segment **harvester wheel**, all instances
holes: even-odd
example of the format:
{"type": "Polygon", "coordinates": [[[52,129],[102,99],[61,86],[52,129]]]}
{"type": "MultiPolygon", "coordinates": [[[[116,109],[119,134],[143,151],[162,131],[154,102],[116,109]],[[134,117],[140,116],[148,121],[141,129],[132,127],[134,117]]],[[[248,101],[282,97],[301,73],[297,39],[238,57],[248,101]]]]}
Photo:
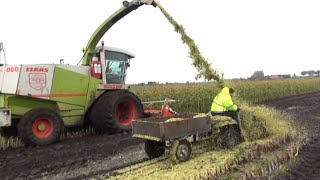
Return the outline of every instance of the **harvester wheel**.
{"type": "Polygon", "coordinates": [[[126,90],[116,90],[114,91],[109,91],[103,94],[97,101],[93,106],[90,113],[90,118],[94,131],[99,134],[106,133],[112,134],[113,133],[129,130],[131,129],[131,121],[143,117],[143,107],[141,102],[137,96],[130,92],[126,90]]]}
{"type": "Polygon", "coordinates": [[[151,159],[159,157],[163,155],[165,151],[165,145],[166,147],[165,141],[161,142],[149,140],[146,140],[145,143],[145,151],[146,153],[151,159]]]}
{"type": "Polygon", "coordinates": [[[238,125],[228,125],[221,127],[221,129],[220,135],[221,143],[222,148],[231,148],[235,146],[241,142],[241,137],[240,130],[238,125]]]}
{"type": "Polygon", "coordinates": [[[18,136],[28,145],[44,145],[51,144],[58,141],[60,138],[63,126],[63,122],[60,116],[55,112],[49,109],[42,108],[38,108],[29,111],[21,118],[18,124],[18,136]]]}

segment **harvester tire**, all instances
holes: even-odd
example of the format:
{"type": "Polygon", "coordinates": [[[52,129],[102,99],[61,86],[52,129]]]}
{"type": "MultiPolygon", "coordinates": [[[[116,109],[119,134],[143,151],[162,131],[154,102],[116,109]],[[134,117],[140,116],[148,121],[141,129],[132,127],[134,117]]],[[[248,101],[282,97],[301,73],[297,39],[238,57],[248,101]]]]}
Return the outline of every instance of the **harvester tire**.
{"type": "Polygon", "coordinates": [[[24,114],[20,120],[18,124],[18,135],[26,145],[46,145],[51,144],[60,140],[60,136],[64,125],[62,120],[60,116],[55,112],[49,109],[43,108],[36,108],[38,109],[33,109],[24,114]]]}
{"type": "Polygon", "coordinates": [[[166,147],[165,141],[161,142],[149,140],[146,140],[145,143],[145,151],[149,158],[151,159],[156,158],[162,156],[165,152],[165,145],[166,147]]]}
{"type": "Polygon", "coordinates": [[[235,146],[241,142],[241,136],[240,129],[238,125],[228,125],[221,127],[220,137],[221,141],[221,147],[224,148],[231,148],[235,146]]]}
{"type": "Polygon", "coordinates": [[[93,130],[98,134],[109,133],[107,134],[112,134],[124,131],[131,130],[131,124],[132,120],[137,119],[143,117],[143,106],[139,98],[132,93],[127,90],[116,90],[112,91],[109,91],[103,94],[92,107],[90,113],[90,119],[92,123],[93,130]]]}

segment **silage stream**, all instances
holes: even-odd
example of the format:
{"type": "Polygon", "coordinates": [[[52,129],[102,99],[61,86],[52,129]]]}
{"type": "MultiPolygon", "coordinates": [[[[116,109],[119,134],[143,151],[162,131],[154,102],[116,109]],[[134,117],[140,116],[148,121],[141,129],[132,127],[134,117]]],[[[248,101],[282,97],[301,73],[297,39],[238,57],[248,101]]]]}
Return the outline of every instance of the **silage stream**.
{"type": "Polygon", "coordinates": [[[223,80],[223,76],[214,68],[212,66],[202,55],[195,42],[185,31],[185,30],[182,25],[179,24],[157,1],[156,3],[160,10],[169,22],[174,28],[175,32],[179,33],[181,35],[181,39],[183,43],[184,43],[188,46],[189,50],[189,56],[192,60],[192,64],[196,69],[198,73],[196,76],[196,79],[203,78],[208,81],[214,80],[217,81],[219,86],[222,87],[224,84],[223,80]]]}

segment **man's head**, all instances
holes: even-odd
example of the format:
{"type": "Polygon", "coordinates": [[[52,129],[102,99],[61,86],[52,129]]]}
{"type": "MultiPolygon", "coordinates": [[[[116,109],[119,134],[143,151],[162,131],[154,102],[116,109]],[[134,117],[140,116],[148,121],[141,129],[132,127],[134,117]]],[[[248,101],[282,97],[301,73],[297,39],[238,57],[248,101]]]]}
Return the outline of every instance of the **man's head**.
{"type": "Polygon", "coordinates": [[[234,88],[229,88],[229,93],[231,96],[235,96],[236,95],[235,90],[234,88]]]}

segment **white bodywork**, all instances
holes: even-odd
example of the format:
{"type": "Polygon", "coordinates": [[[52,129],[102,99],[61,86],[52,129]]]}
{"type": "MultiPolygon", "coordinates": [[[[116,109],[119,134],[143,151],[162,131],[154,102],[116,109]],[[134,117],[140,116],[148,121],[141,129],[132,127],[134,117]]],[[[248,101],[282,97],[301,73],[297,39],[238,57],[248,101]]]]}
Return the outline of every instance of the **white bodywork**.
{"type": "MultiPolygon", "coordinates": [[[[16,94],[26,96],[31,95],[50,94],[53,77],[55,65],[22,65],[20,76],[17,89],[16,94]]],[[[50,97],[41,97],[47,99],[50,97]]]]}
{"type": "Polygon", "coordinates": [[[45,99],[49,99],[49,96],[38,96],[41,95],[47,95],[51,93],[51,89],[52,83],[54,76],[55,67],[57,67],[72,71],[78,73],[90,76],[90,67],[86,66],[59,65],[49,64],[51,65],[41,65],[6,65],[0,68],[0,92],[3,94],[14,94],[26,96],[33,96],[45,99]]]}
{"type": "Polygon", "coordinates": [[[7,66],[0,67],[0,92],[2,93],[11,94],[15,94],[16,92],[17,87],[20,74],[21,66],[22,65],[5,65],[7,66]]]}

